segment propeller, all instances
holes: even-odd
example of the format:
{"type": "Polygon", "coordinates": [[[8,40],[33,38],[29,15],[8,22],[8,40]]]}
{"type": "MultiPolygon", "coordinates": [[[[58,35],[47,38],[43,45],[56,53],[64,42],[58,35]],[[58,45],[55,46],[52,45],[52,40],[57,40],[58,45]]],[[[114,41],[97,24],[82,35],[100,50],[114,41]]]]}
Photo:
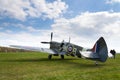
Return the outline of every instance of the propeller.
{"type": "Polygon", "coordinates": [[[64,40],[63,40],[60,45],[61,49],[62,48],[64,44],[64,40]]]}
{"type": "Polygon", "coordinates": [[[66,44],[64,44],[64,40],[63,40],[60,45],[60,52],[64,51],[63,50],[63,46],[66,44]]]}
{"type": "Polygon", "coordinates": [[[47,44],[51,44],[53,36],[53,32],[51,32],[51,38],[50,42],[46,42],[44,41],[40,43],[47,44]]]}
{"type": "Polygon", "coordinates": [[[53,32],[51,32],[51,41],[52,43],[53,33],[53,32]]]}
{"type": "Polygon", "coordinates": [[[42,42],[40,43],[46,44],[50,44],[50,42],[42,42]]]}

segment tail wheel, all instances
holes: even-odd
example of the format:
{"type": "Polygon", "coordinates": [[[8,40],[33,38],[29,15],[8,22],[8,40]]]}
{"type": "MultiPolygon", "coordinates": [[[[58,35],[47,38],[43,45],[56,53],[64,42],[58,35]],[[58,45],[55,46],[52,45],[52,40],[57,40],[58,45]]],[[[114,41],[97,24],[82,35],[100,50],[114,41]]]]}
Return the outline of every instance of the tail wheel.
{"type": "Polygon", "coordinates": [[[64,59],[64,55],[61,55],[61,59],[64,59]]]}
{"type": "Polygon", "coordinates": [[[48,55],[48,59],[51,60],[52,56],[53,55],[48,55]]]}

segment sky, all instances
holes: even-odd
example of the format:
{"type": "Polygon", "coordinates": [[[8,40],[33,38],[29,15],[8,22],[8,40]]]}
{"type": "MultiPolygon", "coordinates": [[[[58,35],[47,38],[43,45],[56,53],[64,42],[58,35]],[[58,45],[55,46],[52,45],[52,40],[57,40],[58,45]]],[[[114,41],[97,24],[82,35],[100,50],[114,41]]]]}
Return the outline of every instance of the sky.
{"type": "Polygon", "coordinates": [[[53,40],[56,41],[61,42],[62,40],[69,41],[69,37],[71,37],[71,43],[73,43],[86,48],[92,48],[94,44],[101,36],[104,37],[108,47],[108,50],[113,49],[117,50],[116,51],[116,52],[120,52],[119,46],[120,44],[120,0],[0,0],[0,46],[19,45],[25,46],[42,47],[49,47],[49,45],[42,44],[39,42],[44,41],[50,41],[50,33],[53,32],[53,40]]]}

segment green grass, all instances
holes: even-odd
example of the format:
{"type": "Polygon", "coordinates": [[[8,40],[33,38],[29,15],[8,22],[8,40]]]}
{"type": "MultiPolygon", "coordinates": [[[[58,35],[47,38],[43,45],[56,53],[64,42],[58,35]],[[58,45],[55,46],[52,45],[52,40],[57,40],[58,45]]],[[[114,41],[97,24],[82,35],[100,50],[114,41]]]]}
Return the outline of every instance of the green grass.
{"type": "Polygon", "coordinates": [[[85,59],[75,58],[76,57],[65,56],[65,60],[61,60],[60,57],[53,56],[53,58],[52,60],[48,60],[47,58],[48,54],[41,53],[37,52],[21,52],[17,53],[0,53],[0,80],[120,80],[120,56],[118,53],[116,59],[109,59],[104,63],[99,63],[99,65],[97,66],[95,66],[94,61],[89,60],[85,59]]]}

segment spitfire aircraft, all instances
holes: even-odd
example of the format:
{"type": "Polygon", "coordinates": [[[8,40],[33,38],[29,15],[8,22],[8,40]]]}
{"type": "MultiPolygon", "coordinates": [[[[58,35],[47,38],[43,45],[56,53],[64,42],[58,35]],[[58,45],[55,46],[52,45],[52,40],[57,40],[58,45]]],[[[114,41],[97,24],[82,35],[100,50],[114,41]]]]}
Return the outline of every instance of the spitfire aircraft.
{"type": "Polygon", "coordinates": [[[49,53],[48,58],[49,59],[51,59],[53,55],[54,56],[58,56],[60,55],[62,60],[63,58],[64,60],[64,55],[76,57],[80,58],[84,58],[96,61],[96,65],[97,63],[97,61],[104,62],[107,60],[108,56],[108,50],[107,45],[103,37],[100,37],[96,42],[92,48],[87,49],[77,45],[70,43],[70,39],[69,37],[69,42],[65,42],[64,40],[60,43],[52,40],[53,38],[53,33],[51,33],[51,38],[50,42],[42,42],[40,43],[46,44],[50,44],[50,48],[45,48],[31,47],[25,46],[11,45],[9,46],[20,49],[35,51],[39,51],[42,52],[49,53]]]}

